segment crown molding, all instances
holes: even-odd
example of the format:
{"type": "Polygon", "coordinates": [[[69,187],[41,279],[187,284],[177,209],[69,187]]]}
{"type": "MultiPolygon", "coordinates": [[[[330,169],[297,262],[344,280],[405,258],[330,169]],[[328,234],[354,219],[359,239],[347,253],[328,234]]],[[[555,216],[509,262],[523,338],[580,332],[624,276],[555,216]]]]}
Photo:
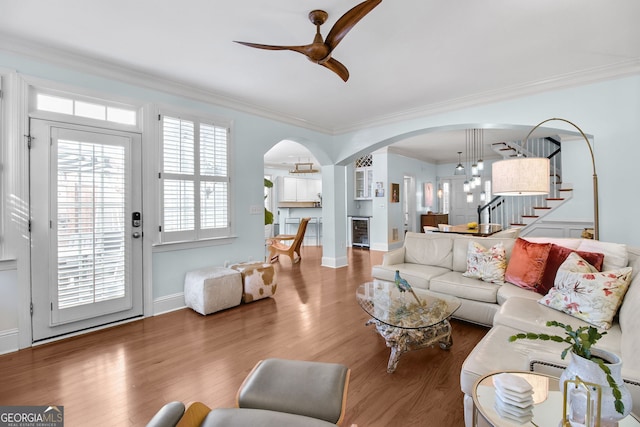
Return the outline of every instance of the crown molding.
{"type": "Polygon", "coordinates": [[[635,58],[606,66],[598,67],[571,73],[562,74],[545,80],[535,81],[462,97],[439,103],[430,104],[384,116],[381,116],[356,123],[350,126],[332,130],[334,135],[349,133],[376,126],[385,125],[432,115],[440,114],[452,111],[519,98],[545,92],[564,89],[640,74],[640,58],[635,58]]]}
{"type": "Polygon", "coordinates": [[[9,52],[61,66],[130,84],[250,114],[329,135],[335,136],[376,126],[385,125],[418,118],[527,96],[548,91],[559,90],[632,75],[640,74],[640,58],[635,58],[608,65],[560,75],[540,81],[535,81],[466,96],[438,103],[430,104],[381,116],[374,117],[339,128],[331,128],[277,111],[269,109],[204,88],[188,83],[175,80],[89,55],[84,55],[5,34],[0,31],[0,49],[9,52]]]}
{"type": "Polygon", "coordinates": [[[193,84],[170,79],[159,75],[147,72],[122,64],[90,55],[85,55],[17,37],[0,32],[0,50],[27,57],[31,59],[45,61],[51,64],[119,81],[125,83],[182,97],[254,115],[326,134],[331,134],[331,130],[303,119],[265,108],[193,84]]]}

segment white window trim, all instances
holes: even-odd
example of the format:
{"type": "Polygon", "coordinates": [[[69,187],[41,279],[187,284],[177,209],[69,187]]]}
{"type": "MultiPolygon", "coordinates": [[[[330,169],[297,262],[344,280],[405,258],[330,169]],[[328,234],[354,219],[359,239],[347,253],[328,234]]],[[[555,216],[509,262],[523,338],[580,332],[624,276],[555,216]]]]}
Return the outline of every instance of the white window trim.
{"type": "MultiPolygon", "coordinates": [[[[234,189],[232,180],[233,172],[232,168],[233,162],[233,121],[228,119],[213,115],[207,115],[202,112],[190,111],[186,109],[177,109],[173,107],[160,107],[157,112],[157,150],[158,168],[156,192],[158,203],[158,220],[159,226],[157,236],[157,242],[154,246],[154,252],[162,252],[162,247],[166,245],[168,250],[192,248],[226,244],[235,239],[233,217],[234,189]],[[227,128],[227,161],[228,205],[227,211],[228,219],[228,224],[224,232],[220,230],[202,230],[197,228],[194,231],[178,232],[166,232],[162,230],[164,201],[163,186],[162,180],[166,178],[175,178],[180,176],[175,174],[164,174],[163,169],[163,116],[166,116],[193,121],[196,125],[202,123],[227,128]]],[[[196,200],[196,210],[194,214],[197,219],[200,213],[200,205],[196,200]]],[[[199,163],[200,153],[196,150],[194,162],[199,163]]],[[[198,228],[199,218],[195,223],[198,228]]]]}

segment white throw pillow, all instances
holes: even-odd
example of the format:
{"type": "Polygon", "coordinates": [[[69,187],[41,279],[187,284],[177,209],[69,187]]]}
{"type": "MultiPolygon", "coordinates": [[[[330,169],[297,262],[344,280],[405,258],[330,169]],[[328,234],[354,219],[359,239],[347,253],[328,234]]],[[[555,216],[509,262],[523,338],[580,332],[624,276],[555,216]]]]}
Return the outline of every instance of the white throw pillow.
{"type": "Polygon", "coordinates": [[[502,241],[488,249],[474,241],[469,241],[467,255],[467,269],[462,275],[466,277],[480,279],[487,282],[499,284],[504,283],[504,275],[507,267],[506,256],[506,251],[502,241]]]}
{"type": "Polygon", "coordinates": [[[632,267],[626,267],[619,269],[599,272],[576,253],[572,252],[558,270],[553,288],[542,298],[538,302],[604,329],[609,329],[631,281],[632,267]]]}

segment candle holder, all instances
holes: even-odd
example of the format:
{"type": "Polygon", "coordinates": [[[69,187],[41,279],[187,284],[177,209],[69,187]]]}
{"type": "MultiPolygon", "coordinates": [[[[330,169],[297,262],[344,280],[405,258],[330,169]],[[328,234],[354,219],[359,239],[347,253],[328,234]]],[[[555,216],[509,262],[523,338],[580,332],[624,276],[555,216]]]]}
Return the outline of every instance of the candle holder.
{"type": "Polygon", "coordinates": [[[577,376],[572,380],[567,380],[564,382],[563,397],[563,415],[561,427],[601,427],[601,413],[602,391],[601,386],[597,384],[583,381],[577,376]]]}

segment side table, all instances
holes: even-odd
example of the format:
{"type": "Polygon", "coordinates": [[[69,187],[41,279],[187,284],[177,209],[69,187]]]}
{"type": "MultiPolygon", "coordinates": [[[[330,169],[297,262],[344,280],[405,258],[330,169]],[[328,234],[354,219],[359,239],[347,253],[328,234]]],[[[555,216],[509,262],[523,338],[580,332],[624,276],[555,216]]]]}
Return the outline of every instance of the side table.
{"type": "MultiPolygon", "coordinates": [[[[557,378],[542,374],[530,372],[512,371],[507,372],[522,377],[532,385],[534,392],[533,396],[534,402],[533,419],[523,425],[501,417],[494,408],[495,402],[495,389],[493,381],[494,376],[504,372],[500,371],[488,374],[480,378],[474,386],[472,395],[474,404],[473,419],[473,426],[486,425],[497,427],[511,427],[522,426],[526,427],[559,426],[562,419],[563,409],[563,393],[559,390],[557,378]]],[[[632,414],[619,422],[619,427],[639,427],[640,423],[632,414]]]]}

